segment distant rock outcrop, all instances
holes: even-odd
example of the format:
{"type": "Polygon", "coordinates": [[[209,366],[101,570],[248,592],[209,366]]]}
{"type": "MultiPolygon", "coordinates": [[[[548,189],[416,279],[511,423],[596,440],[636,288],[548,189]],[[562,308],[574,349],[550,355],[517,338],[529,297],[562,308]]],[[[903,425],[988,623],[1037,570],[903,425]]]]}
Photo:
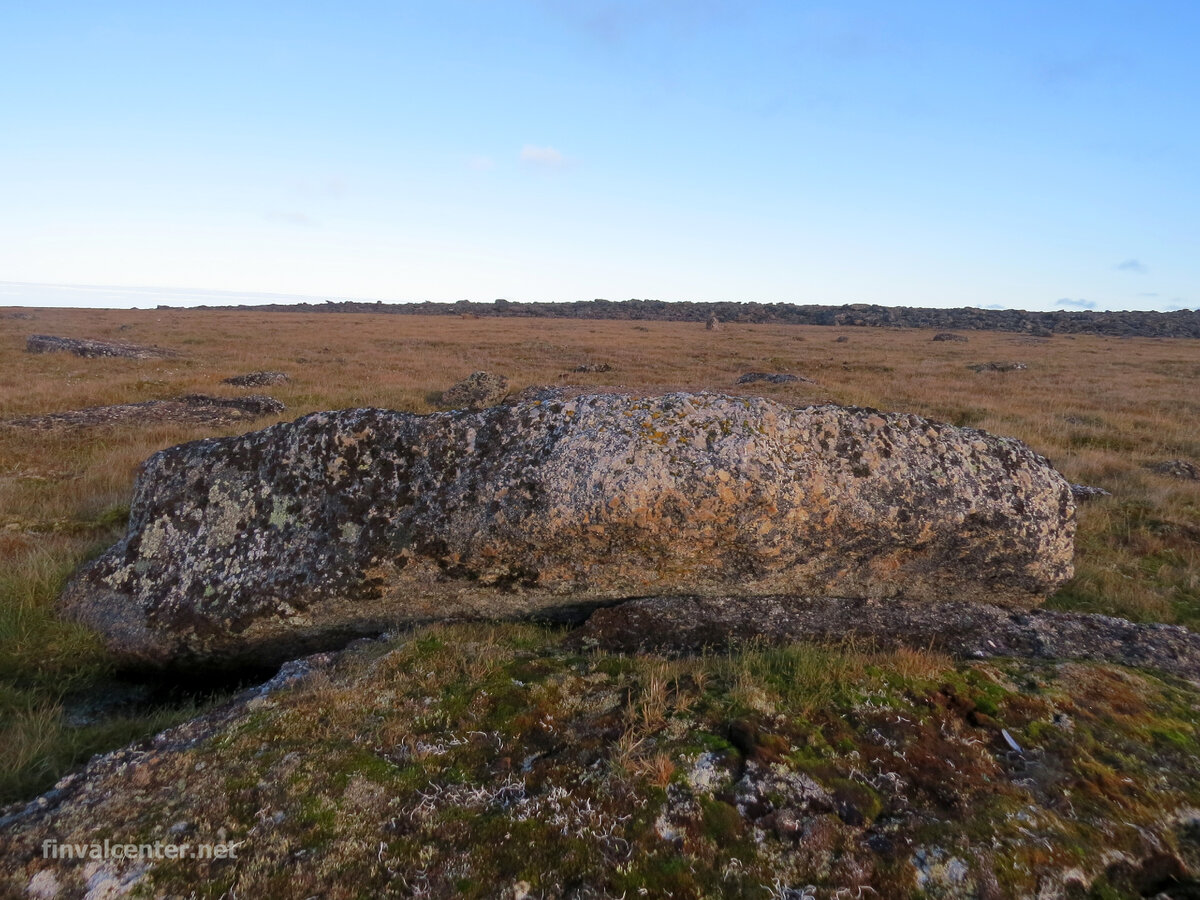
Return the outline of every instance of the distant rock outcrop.
{"type": "Polygon", "coordinates": [[[1120,337],[1200,338],[1200,310],[1187,309],[1164,312],[1142,311],[1031,311],[1011,309],[888,307],[861,303],[833,306],[727,301],[718,302],[666,301],[643,299],[612,301],[600,299],[591,301],[537,303],[509,302],[503,305],[462,301],[455,303],[430,302],[383,304],[360,301],[327,301],[322,303],[274,304],[220,308],[252,309],[256,314],[273,311],[283,312],[356,313],[411,315],[461,315],[467,309],[479,316],[528,317],[623,320],[706,322],[713,319],[744,324],[787,324],[840,327],[899,327],[944,330],[979,330],[1013,332],[1044,337],[1053,334],[1099,334],[1120,337]]]}
{"type": "Polygon", "coordinates": [[[443,393],[440,404],[443,409],[457,409],[478,410],[497,404],[506,396],[509,382],[506,377],[477,370],[462,381],[457,383],[443,393]]]}
{"type": "Polygon", "coordinates": [[[751,372],[743,375],[737,379],[737,384],[744,384],[760,382],[765,382],[774,384],[797,383],[795,382],[814,383],[810,379],[792,374],[782,373],[771,373],[751,372]]]}
{"type": "Polygon", "coordinates": [[[932,341],[937,342],[968,342],[968,337],[952,332],[939,332],[933,336],[932,341]]]}
{"type": "Polygon", "coordinates": [[[1004,372],[1019,371],[1027,369],[1027,364],[1020,362],[995,362],[990,362],[968,365],[967,368],[977,373],[990,372],[1004,372]]]}
{"type": "Polygon", "coordinates": [[[259,371],[230,377],[222,380],[222,383],[242,387],[258,387],[274,385],[289,382],[289,377],[286,373],[271,371],[259,371]]]}
{"type": "Polygon", "coordinates": [[[10,419],[2,424],[19,427],[43,429],[99,426],[125,424],[154,424],[165,423],[226,425],[241,421],[248,421],[282,412],[286,409],[284,403],[263,395],[250,395],[238,398],[224,398],[195,394],[168,400],[153,400],[136,403],[92,407],[76,410],[10,419]]]}
{"type": "Polygon", "coordinates": [[[1200,467],[1186,460],[1180,458],[1149,465],[1150,470],[1158,474],[1183,480],[1200,480],[1200,467]]]}
{"type": "Polygon", "coordinates": [[[374,409],[319,413],[242,436],[188,443],[154,454],[140,470],[127,537],[77,575],[62,599],[66,614],[99,630],[113,650],[128,659],[157,664],[278,658],[393,624],[464,617],[578,620],[590,608],[637,596],[799,594],[938,601],[967,597],[1014,607],[1031,607],[1072,573],[1074,506],[1067,481],[1021,442],[906,415],[830,406],[793,410],[766,400],[702,394],[643,398],[597,395],[424,416],[374,409]]]}
{"type": "Polygon", "coordinates": [[[159,347],[98,340],[65,338],[45,335],[30,335],[26,342],[26,352],[34,353],[69,352],[81,357],[89,358],[102,357],[122,357],[138,359],[169,358],[179,355],[174,351],[159,347]]]}

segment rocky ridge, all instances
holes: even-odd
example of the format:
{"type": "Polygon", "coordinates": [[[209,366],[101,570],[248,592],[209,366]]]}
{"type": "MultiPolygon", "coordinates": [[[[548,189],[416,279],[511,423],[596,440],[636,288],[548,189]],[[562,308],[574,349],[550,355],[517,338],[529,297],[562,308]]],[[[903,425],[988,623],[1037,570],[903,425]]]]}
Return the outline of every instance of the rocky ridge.
{"type": "Polygon", "coordinates": [[[646,299],[618,301],[602,300],[555,303],[525,303],[516,301],[388,304],[353,301],[328,301],[324,303],[274,304],[214,308],[247,308],[255,311],[357,313],[413,315],[469,315],[473,318],[494,316],[663,321],[712,322],[715,329],[722,323],[745,324],[788,324],[845,327],[896,327],[950,330],[1006,331],[1044,336],[1054,334],[1097,334],[1122,337],[1200,338],[1200,310],[1152,311],[1039,311],[956,308],[888,307],[871,304],[832,306],[783,303],[662,301],[646,299]]]}

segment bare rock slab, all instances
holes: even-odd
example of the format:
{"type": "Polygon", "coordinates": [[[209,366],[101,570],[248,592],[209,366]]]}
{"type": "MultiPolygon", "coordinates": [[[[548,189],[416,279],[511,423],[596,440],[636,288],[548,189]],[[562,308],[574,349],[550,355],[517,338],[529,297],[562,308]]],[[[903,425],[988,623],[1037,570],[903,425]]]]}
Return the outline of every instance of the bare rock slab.
{"type": "Polygon", "coordinates": [[[200,394],[193,394],[166,400],[152,400],[135,403],[91,407],[75,410],[16,418],[3,423],[10,426],[37,429],[78,428],[128,424],[147,425],[166,423],[215,425],[227,425],[278,414],[286,409],[282,402],[264,395],[249,395],[237,398],[223,398],[200,394]]]}
{"type": "Polygon", "coordinates": [[[64,613],[101,631],[114,652],[148,663],[285,658],[343,637],[401,623],[462,618],[581,620],[590,609],[632,597],[677,594],[708,596],[818,595],[923,601],[969,598],[1015,607],[1032,606],[1071,576],[1075,510],[1068,482],[1021,442],[906,415],[831,406],[794,410],[763,399],[687,393],[645,398],[596,394],[571,399],[420,416],[375,408],[319,413],[242,436],[193,442],[158,452],[145,463],[137,482],[127,536],[73,579],[62,600],[64,613]]]}
{"type": "Polygon", "coordinates": [[[32,353],[69,352],[84,358],[111,357],[121,357],[138,359],[167,358],[178,356],[175,351],[160,347],[98,340],[68,338],[45,335],[30,335],[26,342],[26,351],[32,353]]]}
{"type": "Polygon", "coordinates": [[[765,382],[773,384],[784,384],[801,382],[811,384],[815,383],[807,378],[788,373],[773,373],[749,372],[739,377],[736,383],[740,385],[759,382],[765,382]]]}
{"type": "Polygon", "coordinates": [[[1134,667],[1153,668],[1200,683],[1200,636],[1181,626],[1135,623],[1109,616],[1040,610],[1011,610],[991,604],[956,600],[936,604],[823,597],[782,597],[656,597],[632,600],[618,606],[598,610],[567,639],[572,646],[624,652],[653,651],[686,654],[753,643],[787,644],[799,641],[840,642],[853,639],[888,651],[900,648],[935,649],[960,658],[1011,657],[1048,660],[1083,659],[1134,667]]]}

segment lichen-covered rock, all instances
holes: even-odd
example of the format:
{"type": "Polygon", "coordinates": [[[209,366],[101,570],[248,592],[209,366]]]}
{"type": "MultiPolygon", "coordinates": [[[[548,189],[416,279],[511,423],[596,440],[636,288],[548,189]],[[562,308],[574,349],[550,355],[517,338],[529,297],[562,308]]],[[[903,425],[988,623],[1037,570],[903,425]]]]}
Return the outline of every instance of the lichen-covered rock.
{"type": "Polygon", "coordinates": [[[371,408],[319,413],[243,436],[192,442],[160,452],[146,461],[135,489],[128,535],[76,577],[63,598],[65,613],[100,630],[117,653],[153,663],[280,657],[394,623],[467,617],[579,619],[590,608],[637,596],[806,594],[920,600],[977,599],[1021,608],[1035,604],[1072,574],[1074,508],[1069,485],[1047,462],[1018,441],[904,415],[830,406],[793,410],[766,400],[705,394],[676,394],[649,398],[597,395],[424,416],[371,408]]]}
{"type": "Polygon", "coordinates": [[[454,385],[443,393],[441,405],[444,409],[458,409],[479,410],[499,403],[508,392],[508,380],[503,376],[480,371],[473,373],[462,381],[454,385]]]}

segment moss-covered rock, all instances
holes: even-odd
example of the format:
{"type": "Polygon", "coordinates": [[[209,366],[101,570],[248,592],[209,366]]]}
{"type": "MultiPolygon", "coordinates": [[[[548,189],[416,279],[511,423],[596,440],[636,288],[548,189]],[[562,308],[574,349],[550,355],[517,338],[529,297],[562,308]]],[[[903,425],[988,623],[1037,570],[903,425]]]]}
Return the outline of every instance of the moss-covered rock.
{"type": "Polygon", "coordinates": [[[937,653],[797,645],[675,660],[574,652],[550,628],[456,624],[293,663],[274,682],[192,722],[93,761],[45,796],[0,818],[0,893],[54,885],[69,897],[103,881],[131,888],[132,896],[427,897],[799,897],[957,898],[1194,896],[1200,885],[1200,692],[1186,681],[1095,663],[955,662],[937,653]],[[233,859],[67,860],[44,857],[43,842],[89,843],[233,843],[233,859]]]}

